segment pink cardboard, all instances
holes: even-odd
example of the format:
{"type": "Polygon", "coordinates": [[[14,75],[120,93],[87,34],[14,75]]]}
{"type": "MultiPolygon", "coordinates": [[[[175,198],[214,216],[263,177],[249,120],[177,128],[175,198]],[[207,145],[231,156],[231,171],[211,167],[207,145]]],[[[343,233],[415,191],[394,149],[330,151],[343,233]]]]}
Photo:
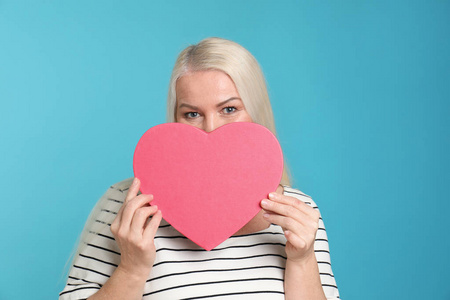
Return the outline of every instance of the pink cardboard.
{"type": "Polygon", "coordinates": [[[149,129],[140,139],[135,150],[133,164],[135,177],[141,179],[141,193],[155,195],[152,204],[157,205],[162,212],[163,218],[182,234],[206,250],[211,250],[235,233],[253,218],[261,210],[260,201],[267,197],[268,193],[275,191],[281,179],[283,168],[283,157],[280,145],[274,135],[266,128],[255,123],[237,122],[224,125],[209,133],[189,125],[178,123],[161,124],[149,129]]]}

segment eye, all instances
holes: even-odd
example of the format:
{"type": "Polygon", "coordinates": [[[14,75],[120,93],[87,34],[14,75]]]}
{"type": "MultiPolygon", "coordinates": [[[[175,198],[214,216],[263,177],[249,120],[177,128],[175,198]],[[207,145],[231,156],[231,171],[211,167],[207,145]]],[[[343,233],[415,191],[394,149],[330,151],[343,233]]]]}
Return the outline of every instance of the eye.
{"type": "Polygon", "coordinates": [[[230,106],[223,108],[223,112],[227,114],[228,114],[232,113],[236,111],[236,107],[230,106]]]}
{"type": "Polygon", "coordinates": [[[188,112],[184,114],[185,117],[189,119],[190,118],[195,118],[199,116],[199,113],[197,112],[188,112]]]}

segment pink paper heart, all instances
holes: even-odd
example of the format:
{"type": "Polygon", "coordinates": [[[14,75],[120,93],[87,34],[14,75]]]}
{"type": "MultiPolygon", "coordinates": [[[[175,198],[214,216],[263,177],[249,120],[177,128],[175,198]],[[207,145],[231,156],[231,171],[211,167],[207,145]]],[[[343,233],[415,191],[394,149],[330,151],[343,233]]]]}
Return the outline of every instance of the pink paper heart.
{"type": "Polygon", "coordinates": [[[268,193],[275,191],[280,181],[283,168],[283,158],[280,146],[274,135],[266,128],[255,123],[237,122],[224,125],[209,133],[189,125],[178,123],[169,123],[158,125],[148,130],[140,139],[135,150],[133,164],[135,177],[140,179],[142,193],[155,195],[152,204],[157,205],[162,212],[164,219],[185,236],[206,250],[211,250],[235,233],[253,218],[261,210],[260,201],[267,197],[268,193]]]}

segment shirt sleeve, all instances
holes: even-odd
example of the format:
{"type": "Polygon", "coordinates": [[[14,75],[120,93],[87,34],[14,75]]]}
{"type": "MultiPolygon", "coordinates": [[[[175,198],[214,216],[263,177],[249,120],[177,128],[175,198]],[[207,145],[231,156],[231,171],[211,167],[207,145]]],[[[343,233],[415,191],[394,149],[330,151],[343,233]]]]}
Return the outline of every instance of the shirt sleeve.
{"type": "Polygon", "coordinates": [[[110,226],[122,204],[126,196],[127,190],[126,184],[123,182],[110,187],[107,191],[100,199],[92,211],[86,223],[80,238],[78,248],[73,258],[66,285],[59,295],[60,300],[86,299],[94,294],[105,284],[120,262],[120,251],[110,230],[110,226]]]}
{"type": "MultiPolygon", "coordinates": [[[[334,275],[332,270],[329,246],[328,239],[323,219],[320,216],[319,223],[319,227],[316,236],[314,245],[314,249],[316,258],[318,265],[320,276],[321,281],[324,292],[327,299],[340,299],[338,289],[334,275]]],[[[305,194],[298,190],[287,187],[285,187],[285,194],[296,198],[302,201],[317,210],[320,210],[314,201],[313,201],[311,197],[305,194]]]]}

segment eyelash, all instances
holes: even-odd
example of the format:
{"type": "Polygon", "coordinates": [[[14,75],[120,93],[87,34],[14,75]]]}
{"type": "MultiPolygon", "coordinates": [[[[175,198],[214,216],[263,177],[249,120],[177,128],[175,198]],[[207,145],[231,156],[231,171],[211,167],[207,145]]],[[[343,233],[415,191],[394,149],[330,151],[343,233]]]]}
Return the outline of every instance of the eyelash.
{"type": "Polygon", "coordinates": [[[221,110],[226,111],[228,109],[233,109],[232,112],[227,112],[227,114],[234,112],[238,109],[237,108],[233,106],[228,106],[224,108],[221,110]]]}
{"type": "MultiPolygon", "coordinates": [[[[225,107],[221,110],[225,112],[225,114],[230,114],[238,110],[237,109],[235,106],[228,106],[226,107],[225,107]],[[228,109],[232,109],[232,111],[231,112],[227,112],[228,109]]],[[[191,116],[191,114],[196,114],[198,115],[199,113],[195,111],[191,111],[193,112],[188,112],[184,114],[185,118],[189,119],[196,118],[196,116],[191,116]]]]}
{"type": "Polygon", "coordinates": [[[185,118],[191,119],[192,118],[196,118],[189,115],[193,114],[198,114],[198,112],[188,112],[184,114],[185,118]]]}

